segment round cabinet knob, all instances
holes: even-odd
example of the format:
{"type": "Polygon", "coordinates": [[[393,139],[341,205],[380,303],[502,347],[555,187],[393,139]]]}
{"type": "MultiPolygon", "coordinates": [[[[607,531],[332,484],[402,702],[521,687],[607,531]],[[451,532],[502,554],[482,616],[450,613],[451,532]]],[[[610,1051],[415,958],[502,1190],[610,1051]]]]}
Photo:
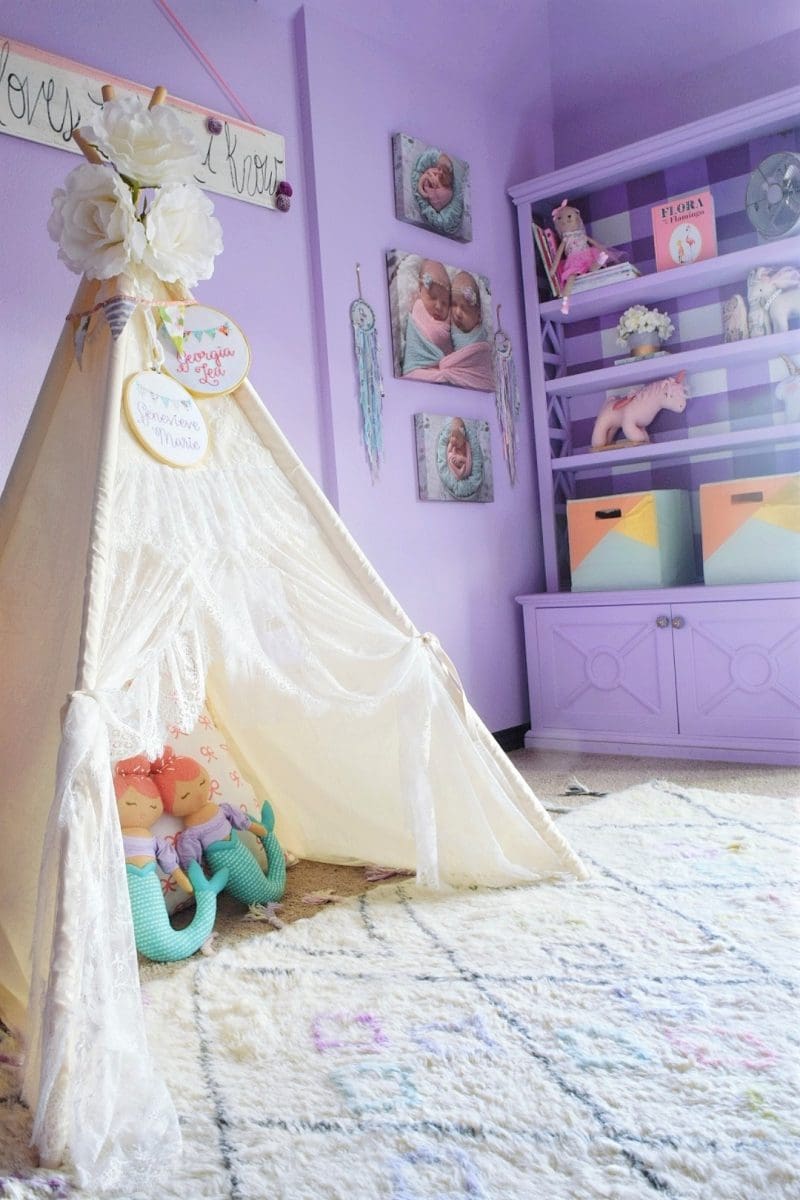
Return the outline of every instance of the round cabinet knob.
{"type": "Polygon", "coordinates": [[[666,615],[661,615],[656,618],[656,624],[658,628],[664,628],[668,627],[669,623],[669,619],[666,615]]]}
{"type": "Polygon", "coordinates": [[[672,618],[671,624],[674,629],[681,629],[685,624],[685,620],[680,616],[676,616],[672,618]]]}

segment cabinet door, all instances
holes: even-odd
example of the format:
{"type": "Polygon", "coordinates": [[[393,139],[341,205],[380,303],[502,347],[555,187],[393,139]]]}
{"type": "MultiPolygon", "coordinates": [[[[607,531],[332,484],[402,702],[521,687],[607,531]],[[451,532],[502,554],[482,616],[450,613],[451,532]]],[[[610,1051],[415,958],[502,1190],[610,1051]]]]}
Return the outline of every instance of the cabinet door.
{"type": "Polygon", "coordinates": [[[693,603],[672,606],[673,635],[681,733],[744,737],[748,743],[762,739],[800,739],[800,609],[795,599],[693,603]]]}
{"type": "Polygon", "coordinates": [[[676,733],[678,729],[671,630],[667,617],[669,605],[633,605],[537,609],[538,688],[532,687],[533,728],[638,733],[676,733]]]}

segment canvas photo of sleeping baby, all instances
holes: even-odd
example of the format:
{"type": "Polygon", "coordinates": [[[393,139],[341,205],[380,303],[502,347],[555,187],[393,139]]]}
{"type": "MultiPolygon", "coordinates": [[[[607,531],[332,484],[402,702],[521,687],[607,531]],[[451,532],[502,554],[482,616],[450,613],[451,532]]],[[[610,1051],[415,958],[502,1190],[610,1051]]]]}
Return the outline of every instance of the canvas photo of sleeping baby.
{"type": "Polygon", "coordinates": [[[395,194],[395,212],[398,219],[432,230],[447,237],[464,242],[472,241],[469,164],[440,148],[403,133],[397,133],[392,138],[395,194]]]}
{"type": "Polygon", "coordinates": [[[494,391],[492,352],[493,331],[491,291],[488,278],[415,254],[392,250],[387,253],[387,272],[390,302],[394,373],[398,377],[488,391],[494,391]]]}
{"type": "Polygon", "coordinates": [[[420,413],[415,415],[418,487],[420,500],[475,502],[491,502],[494,498],[489,422],[485,420],[438,414],[420,413]]]}

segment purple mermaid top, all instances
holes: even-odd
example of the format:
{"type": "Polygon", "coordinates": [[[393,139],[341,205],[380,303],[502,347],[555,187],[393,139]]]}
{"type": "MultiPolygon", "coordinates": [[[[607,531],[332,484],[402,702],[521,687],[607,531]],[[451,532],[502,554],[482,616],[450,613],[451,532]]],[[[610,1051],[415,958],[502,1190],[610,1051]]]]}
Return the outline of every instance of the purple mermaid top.
{"type": "Polygon", "coordinates": [[[162,871],[168,876],[179,866],[178,855],[173,844],[165,838],[157,837],[140,837],[128,835],[123,835],[124,854],[126,859],[148,856],[154,857],[162,871]]]}
{"type": "Polygon", "coordinates": [[[185,870],[192,861],[200,862],[204,850],[212,843],[228,838],[232,827],[240,830],[249,828],[252,819],[246,814],[224,801],[219,807],[218,813],[210,820],[199,825],[186,827],[181,833],[178,842],[178,855],[181,867],[185,870]]]}

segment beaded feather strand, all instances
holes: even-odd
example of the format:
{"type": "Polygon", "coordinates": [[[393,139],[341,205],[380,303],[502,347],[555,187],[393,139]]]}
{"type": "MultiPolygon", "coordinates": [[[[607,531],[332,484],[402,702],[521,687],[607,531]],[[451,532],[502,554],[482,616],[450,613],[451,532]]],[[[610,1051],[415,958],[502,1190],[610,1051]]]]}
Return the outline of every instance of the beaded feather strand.
{"type": "Polygon", "coordinates": [[[510,481],[513,487],[516,481],[517,430],[516,425],[520,410],[520,400],[511,340],[500,324],[500,315],[501,305],[497,306],[497,327],[494,337],[493,346],[496,410],[501,432],[503,453],[508,467],[510,481]]]}
{"type": "Polygon", "coordinates": [[[384,392],[378,349],[375,312],[362,296],[360,264],[355,264],[358,283],[358,298],[351,304],[350,317],[354,333],[354,348],[358,369],[359,399],[362,421],[362,437],[373,482],[377,481],[383,448],[382,421],[382,404],[384,392]]]}

